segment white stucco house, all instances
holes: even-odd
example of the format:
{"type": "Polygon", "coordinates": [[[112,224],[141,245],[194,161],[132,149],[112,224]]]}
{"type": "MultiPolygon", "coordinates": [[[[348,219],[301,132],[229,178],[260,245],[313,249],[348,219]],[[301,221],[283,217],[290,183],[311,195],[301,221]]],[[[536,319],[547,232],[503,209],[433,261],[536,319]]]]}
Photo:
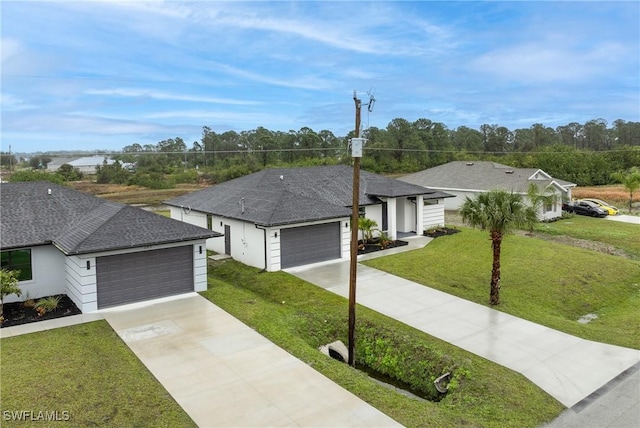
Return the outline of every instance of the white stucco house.
{"type": "Polygon", "coordinates": [[[401,177],[401,181],[442,191],[455,196],[445,200],[445,210],[458,210],[467,198],[472,198],[481,193],[491,190],[501,189],[523,195],[526,202],[527,190],[532,183],[536,185],[540,194],[556,195],[555,202],[546,204],[540,207],[539,220],[547,220],[562,216],[562,201],[571,200],[571,190],[577,185],[554,177],[540,169],[532,168],[517,168],[489,161],[454,161],[401,177]]]}
{"type": "MultiPolygon", "coordinates": [[[[338,165],[298,168],[281,168],[264,170],[166,201],[171,210],[172,218],[224,234],[224,240],[213,239],[207,240],[207,247],[216,252],[226,254],[245,264],[271,271],[350,256],[350,222],[353,186],[353,170],[351,166],[338,165]]],[[[359,202],[360,215],[374,220],[393,240],[404,234],[422,234],[425,229],[444,225],[444,199],[450,195],[361,170],[359,202]]]]}
{"type": "Polygon", "coordinates": [[[207,289],[206,240],[219,236],[216,232],[174,220],[136,208],[112,202],[48,182],[17,182],[0,184],[0,251],[2,268],[20,270],[21,297],[7,296],[5,303],[65,293],[83,313],[123,304],[207,289]]]}

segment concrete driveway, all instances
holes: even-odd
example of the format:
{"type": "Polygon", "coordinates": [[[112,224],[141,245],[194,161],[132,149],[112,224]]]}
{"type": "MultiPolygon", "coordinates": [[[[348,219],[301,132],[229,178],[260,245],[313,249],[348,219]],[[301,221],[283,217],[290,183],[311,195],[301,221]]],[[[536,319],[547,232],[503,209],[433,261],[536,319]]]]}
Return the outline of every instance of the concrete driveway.
{"type": "Polygon", "coordinates": [[[640,216],[628,215],[623,215],[625,214],[621,215],[610,216],[604,217],[608,220],[622,222],[634,224],[640,224],[640,216]]]}
{"type": "MultiPolygon", "coordinates": [[[[504,313],[363,265],[358,265],[356,294],[358,303],[489,360],[521,373],[567,407],[571,407],[593,393],[640,360],[640,351],[584,340],[504,313]]],[[[344,297],[348,298],[349,261],[341,261],[285,270],[303,279],[344,297]]]]}
{"type": "Polygon", "coordinates": [[[177,298],[127,306],[101,311],[105,319],[178,403],[200,427],[320,426],[387,427],[400,425],[392,419],[344,389],[274,344],[201,296],[194,293],[177,298]]]}

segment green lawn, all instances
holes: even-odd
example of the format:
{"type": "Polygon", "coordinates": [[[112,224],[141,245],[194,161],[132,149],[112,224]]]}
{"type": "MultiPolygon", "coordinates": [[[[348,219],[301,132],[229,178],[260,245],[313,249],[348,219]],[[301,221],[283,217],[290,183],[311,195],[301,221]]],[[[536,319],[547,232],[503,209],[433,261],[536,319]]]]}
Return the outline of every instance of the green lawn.
{"type": "MultiPolygon", "coordinates": [[[[358,307],[357,336],[361,341],[365,330],[375,335],[375,344],[395,348],[394,344],[402,344],[402,348],[428,352],[436,358],[465,373],[457,388],[453,388],[440,402],[422,401],[406,397],[376,383],[360,371],[325,356],[318,351],[318,346],[340,339],[347,344],[347,300],[284,272],[266,273],[230,260],[222,262],[213,262],[209,268],[209,289],[202,294],[211,301],[314,368],[404,425],[410,427],[448,427],[452,426],[487,427],[536,427],[554,418],[563,410],[563,406],[521,375],[363,307],[358,307]]],[[[392,359],[386,348],[380,350],[379,359],[388,358],[391,366],[401,365],[401,361],[392,359]]],[[[366,352],[363,346],[356,346],[356,356],[366,352]]]]}
{"type": "Polygon", "coordinates": [[[640,226],[633,224],[575,215],[571,218],[551,223],[541,223],[536,227],[535,231],[555,235],[565,235],[575,238],[602,242],[624,251],[635,259],[640,260],[640,226]]]}
{"type": "MultiPolygon", "coordinates": [[[[92,426],[143,427],[183,427],[196,426],[191,419],[121,340],[105,320],[90,323],[2,339],[0,343],[1,366],[0,371],[1,411],[33,411],[35,419],[37,412],[57,412],[60,418],[68,416],[69,420],[64,422],[21,422],[14,425],[30,426],[35,424],[42,426],[60,425],[82,427],[92,426]]],[[[2,426],[11,426],[15,423],[5,421],[3,412],[2,426]]]]}
{"type": "MultiPolygon", "coordinates": [[[[640,348],[640,262],[534,238],[510,235],[503,241],[502,254],[501,303],[496,309],[583,338],[633,348],[640,348]],[[599,318],[587,324],[577,323],[579,317],[594,312],[599,318]]],[[[435,239],[423,249],[371,260],[364,263],[370,266],[481,304],[488,304],[492,254],[488,232],[461,227],[461,233],[435,239]]],[[[565,222],[556,222],[548,226],[569,227],[565,222]]]]}

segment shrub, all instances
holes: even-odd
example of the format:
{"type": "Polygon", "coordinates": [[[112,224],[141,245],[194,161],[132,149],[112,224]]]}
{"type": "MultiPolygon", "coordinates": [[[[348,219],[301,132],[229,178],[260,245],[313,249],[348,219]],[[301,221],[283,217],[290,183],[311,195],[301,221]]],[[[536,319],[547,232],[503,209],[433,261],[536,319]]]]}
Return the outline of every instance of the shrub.
{"type": "Polygon", "coordinates": [[[37,170],[22,170],[14,173],[10,176],[9,181],[14,182],[39,181],[47,181],[52,182],[58,184],[62,184],[64,180],[60,175],[55,174],[37,170]]]}
{"type": "Polygon", "coordinates": [[[138,171],[129,177],[128,185],[136,185],[153,189],[165,189],[173,187],[165,178],[162,173],[154,172],[142,172],[138,171]]]}
{"type": "Polygon", "coordinates": [[[169,181],[173,185],[181,183],[198,183],[198,172],[193,169],[173,174],[170,176],[169,181]]]}
{"type": "Polygon", "coordinates": [[[50,296],[45,298],[39,299],[35,304],[35,309],[38,313],[40,317],[49,312],[53,311],[58,308],[60,301],[60,296],[50,296]]]}
{"type": "Polygon", "coordinates": [[[19,297],[21,296],[22,292],[19,286],[19,280],[18,280],[20,272],[19,270],[14,270],[0,269],[0,317],[3,312],[4,297],[14,294],[19,297]]]}
{"type": "Polygon", "coordinates": [[[55,173],[56,175],[61,177],[63,181],[75,181],[83,179],[83,174],[77,168],[73,168],[70,164],[63,164],[55,173]]]}
{"type": "Polygon", "coordinates": [[[435,387],[434,382],[438,377],[447,372],[451,373],[451,379],[449,383],[449,391],[453,391],[461,386],[469,376],[468,361],[455,361],[448,355],[423,343],[417,343],[409,338],[395,334],[382,326],[362,320],[356,334],[356,362],[384,375],[409,385],[414,391],[419,391],[432,401],[439,401],[443,396],[435,387]]]}

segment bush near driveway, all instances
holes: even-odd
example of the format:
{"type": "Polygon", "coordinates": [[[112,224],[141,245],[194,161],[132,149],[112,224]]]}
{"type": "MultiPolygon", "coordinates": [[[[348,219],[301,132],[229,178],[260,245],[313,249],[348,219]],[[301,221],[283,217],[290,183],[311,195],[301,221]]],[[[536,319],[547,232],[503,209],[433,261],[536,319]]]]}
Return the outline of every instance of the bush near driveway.
{"type": "Polygon", "coordinates": [[[191,419],[110,327],[106,320],[1,339],[0,344],[1,365],[0,370],[1,426],[62,426],[76,427],[99,426],[128,427],[190,427],[195,425],[191,419]],[[5,421],[5,411],[33,411],[36,418],[38,412],[57,412],[61,419],[67,411],[69,420],[60,422],[26,421],[19,423],[5,421]]]}
{"type": "MultiPolygon", "coordinates": [[[[563,406],[523,376],[366,308],[358,306],[356,326],[356,360],[377,357],[379,365],[393,371],[408,367],[418,370],[408,376],[421,377],[418,371],[435,362],[449,362],[455,371],[462,367],[466,371],[460,380],[440,402],[422,401],[402,395],[373,381],[364,373],[319,352],[318,347],[338,339],[347,344],[348,302],[343,298],[284,272],[264,273],[231,260],[220,262],[211,262],[209,268],[209,289],[202,295],[258,332],[337,383],[404,425],[410,427],[444,427],[459,426],[482,427],[537,427],[554,418],[562,411],[563,406]],[[412,351],[420,352],[428,361],[410,362],[412,351]],[[366,337],[375,339],[364,344],[366,337]]],[[[431,378],[422,378],[423,383],[431,383],[431,378]]],[[[438,373],[446,367],[434,367],[438,373]]]]}
{"type": "MultiPolygon", "coordinates": [[[[512,235],[505,239],[502,251],[501,303],[495,309],[586,339],[632,348],[640,349],[640,262],[525,236],[512,235]],[[580,317],[592,313],[599,317],[586,325],[577,322],[580,317]]],[[[480,304],[486,304],[486,295],[489,288],[491,268],[491,246],[485,232],[461,227],[462,233],[437,239],[422,249],[367,261],[364,264],[480,304]]]]}

